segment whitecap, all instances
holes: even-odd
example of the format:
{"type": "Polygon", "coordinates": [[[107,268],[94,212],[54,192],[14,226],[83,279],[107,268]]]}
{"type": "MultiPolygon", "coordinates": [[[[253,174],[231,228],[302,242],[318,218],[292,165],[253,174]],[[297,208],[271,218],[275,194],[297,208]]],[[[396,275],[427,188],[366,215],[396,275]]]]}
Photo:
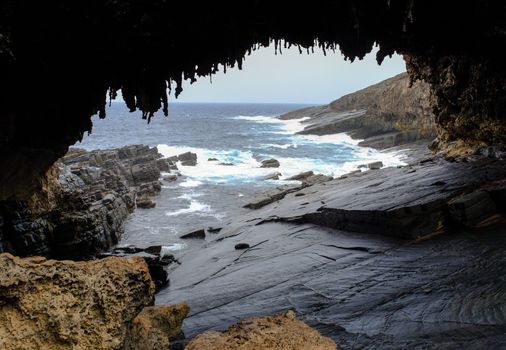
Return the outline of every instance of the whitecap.
{"type": "Polygon", "coordinates": [[[163,257],[167,255],[171,255],[171,252],[175,251],[179,251],[185,248],[186,246],[186,244],[182,243],[175,243],[173,244],[172,244],[164,246],[161,247],[161,251],[160,253],[161,257],[163,257]]]}
{"type": "Polygon", "coordinates": [[[201,203],[197,201],[191,201],[189,207],[187,208],[178,209],[178,210],[171,212],[165,212],[166,217],[167,216],[177,216],[185,214],[195,213],[204,214],[209,213],[212,211],[210,205],[201,203]]]}
{"type": "Polygon", "coordinates": [[[337,133],[339,134],[319,135],[297,135],[297,137],[309,142],[317,144],[334,144],[341,145],[345,144],[352,145],[357,145],[364,140],[358,139],[354,139],[346,133],[337,133]]]}
{"type": "Polygon", "coordinates": [[[203,184],[201,181],[191,179],[187,179],[187,180],[179,184],[180,187],[190,188],[197,187],[203,184]]]}

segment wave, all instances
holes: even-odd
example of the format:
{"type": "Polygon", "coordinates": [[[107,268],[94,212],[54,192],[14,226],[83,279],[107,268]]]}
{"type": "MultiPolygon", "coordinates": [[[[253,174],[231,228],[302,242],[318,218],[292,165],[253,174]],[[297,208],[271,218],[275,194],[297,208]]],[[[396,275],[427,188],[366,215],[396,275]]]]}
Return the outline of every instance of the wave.
{"type": "Polygon", "coordinates": [[[193,213],[206,214],[212,212],[210,205],[201,203],[197,201],[191,201],[189,207],[187,208],[178,209],[178,210],[170,212],[165,212],[166,217],[167,216],[178,216],[180,215],[193,213]]]}
{"type": "Polygon", "coordinates": [[[300,134],[295,136],[309,142],[319,144],[333,144],[342,145],[344,144],[357,146],[362,140],[360,139],[354,139],[346,133],[337,133],[339,134],[319,135],[308,135],[306,134],[302,135],[300,134]]]}
{"type": "Polygon", "coordinates": [[[184,187],[189,188],[197,187],[203,184],[201,181],[191,179],[187,179],[187,180],[179,184],[180,187],[184,187]]]}
{"type": "Polygon", "coordinates": [[[305,117],[298,119],[294,119],[286,120],[280,119],[276,116],[266,116],[260,115],[256,116],[237,116],[232,119],[250,121],[258,123],[277,124],[279,129],[269,133],[288,135],[292,135],[304,129],[303,121],[310,119],[309,117],[305,117]]]}

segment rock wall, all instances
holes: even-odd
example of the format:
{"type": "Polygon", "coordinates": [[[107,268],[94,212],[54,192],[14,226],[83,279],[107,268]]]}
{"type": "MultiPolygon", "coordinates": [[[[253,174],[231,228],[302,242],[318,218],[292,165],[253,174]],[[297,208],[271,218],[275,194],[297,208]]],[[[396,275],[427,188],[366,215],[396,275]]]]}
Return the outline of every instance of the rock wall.
{"type": "Polygon", "coordinates": [[[156,204],[150,199],[162,189],[159,180],[161,171],[169,172],[170,161],[162,159],[156,148],[139,145],[135,145],[111,150],[87,152],[83,150],[72,150],[47,172],[41,191],[34,194],[26,201],[0,201],[0,249],[23,256],[38,255],[60,258],[85,258],[108,249],[117,243],[123,231],[124,221],[139,203],[156,204]]]}

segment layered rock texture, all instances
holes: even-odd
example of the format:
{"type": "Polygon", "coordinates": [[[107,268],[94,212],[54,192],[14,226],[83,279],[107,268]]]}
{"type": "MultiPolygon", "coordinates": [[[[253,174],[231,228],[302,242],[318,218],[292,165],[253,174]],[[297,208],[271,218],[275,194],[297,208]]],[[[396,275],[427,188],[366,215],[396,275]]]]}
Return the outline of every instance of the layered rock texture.
{"type": "Polygon", "coordinates": [[[117,243],[123,231],[124,221],[139,203],[152,202],[152,198],[161,190],[160,177],[161,171],[167,172],[173,164],[158,153],[157,149],[139,145],[135,145],[112,150],[86,152],[78,149],[72,150],[55,165],[46,175],[42,191],[34,193],[28,201],[0,201],[0,250],[8,251],[19,255],[40,255],[61,258],[85,258],[108,249],[117,243]]]}
{"type": "MultiPolygon", "coordinates": [[[[238,318],[264,316],[293,309],[300,319],[344,348],[392,349],[465,348],[502,348],[506,343],[505,310],[503,299],[506,282],[502,277],[506,268],[505,204],[506,150],[486,148],[474,155],[446,160],[439,156],[423,159],[407,166],[351,173],[343,177],[297,189],[274,201],[235,218],[218,233],[209,237],[202,247],[178,257],[182,265],[171,271],[171,286],[157,295],[157,304],[187,302],[192,309],[182,328],[189,339],[205,331],[223,330],[236,323],[238,318]]],[[[210,333],[206,342],[245,341],[253,337],[246,322],[222,334],[210,333]]]]}
{"type": "Polygon", "coordinates": [[[505,76],[506,12],[504,2],[490,0],[459,2],[400,0],[370,2],[317,0],[303,6],[295,6],[289,1],[255,1],[245,11],[228,0],[216,1],[196,6],[192,3],[179,2],[175,4],[160,0],[145,2],[136,0],[91,2],[57,0],[52,2],[5,1],[0,6],[0,95],[2,99],[0,117],[0,200],[16,197],[25,200],[41,183],[44,175],[53,163],[65,154],[69,146],[81,138],[83,133],[91,130],[90,115],[97,113],[104,118],[107,91],[113,99],[119,88],[129,110],[140,109],[148,122],[158,109],[168,112],[166,87],[175,82],[176,95],[180,93],[183,79],[194,80],[199,76],[208,75],[235,65],[242,66],[243,58],[254,49],[274,43],[278,52],[290,45],[300,46],[301,52],[317,45],[328,52],[337,48],[349,59],[361,58],[379,44],[378,62],[395,51],[404,55],[411,80],[422,79],[428,83],[432,92],[440,142],[444,145],[457,139],[465,143],[505,143],[504,118],[506,109],[505,76]],[[36,92],[27,89],[34,81],[42,85],[36,92]],[[190,13],[192,26],[187,26],[190,13]]]}
{"type": "Polygon", "coordinates": [[[306,108],[288,113],[279,117],[283,119],[290,119],[309,118],[304,121],[305,129],[300,133],[322,135],[346,132],[355,139],[364,139],[358,145],[383,149],[421,140],[432,141],[436,136],[436,125],[430,101],[429,85],[420,81],[414,82],[411,86],[409,77],[405,72],[394,77],[351,94],[342,97],[325,106],[306,108]]]}
{"type": "Polygon", "coordinates": [[[198,350],[202,349],[213,350],[253,350],[257,349],[272,350],[282,349],[301,350],[311,349],[314,350],[336,350],[336,344],[330,339],[322,336],[316,331],[297,319],[293,311],[289,311],[285,314],[272,317],[261,317],[244,320],[233,326],[223,332],[207,332],[198,336],[188,344],[185,350],[198,350]]]}

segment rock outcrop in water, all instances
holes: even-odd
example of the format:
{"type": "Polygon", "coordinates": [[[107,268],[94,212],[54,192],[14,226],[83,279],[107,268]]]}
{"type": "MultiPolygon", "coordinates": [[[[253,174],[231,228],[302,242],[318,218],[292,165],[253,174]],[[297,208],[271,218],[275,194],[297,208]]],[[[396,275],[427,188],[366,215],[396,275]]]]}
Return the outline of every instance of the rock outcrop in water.
{"type": "Polygon", "coordinates": [[[304,121],[305,129],[299,133],[322,135],[341,133],[345,132],[355,139],[365,139],[358,144],[361,146],[379,148],[388,148],[421,140],[432,141],[436,136],[436,126],[430,102],[430,92],[428,84],[419,81],[410,86],[409,77],[405,72],[394,77],[340,98],[325,106],[305,108],[282,115],[280,119],[297,119],[306,117],[310,119],[304,121]]]}
{"type": "Polygon", "coordinates": [[[104,251],[117,244],[122,233],[124,221],[139,203],[151,202],[153,197],[162,190],[159,180],[161,171],[167,172],[172,164],[158,153],[157,149],[139,145],[135,145],[112,150],[96,151],[72,150],[55,165],[48,174],[42,191],[33,195],[29,201],[8,201],[0,202],[0,249],[20,255],[39,255],[64,258],[88,257],[99,252],[104,251]]]}

